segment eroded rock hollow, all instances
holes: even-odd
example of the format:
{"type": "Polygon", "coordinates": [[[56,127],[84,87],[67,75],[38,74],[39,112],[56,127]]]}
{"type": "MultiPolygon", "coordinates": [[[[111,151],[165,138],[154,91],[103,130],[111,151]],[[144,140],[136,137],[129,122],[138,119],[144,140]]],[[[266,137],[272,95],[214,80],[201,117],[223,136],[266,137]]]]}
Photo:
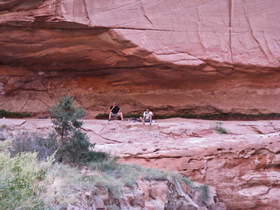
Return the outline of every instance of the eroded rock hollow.
{"type": "Polygon", "coordinates": [[[90,116],[106,110],[108,102],[118,101],[126,112],[141,110],[145,107],[156,108],[161,111],[174,112],[190,111],[194,113],[240,113],[251,114],[280,112],[279,100],[280,92],[279,73],[280,61],[280,24],[279,20],[280,2],[276,0],[199,0],[195,1],[165,0],[117,0],[113,1],[93,0],[5,0],[0,3],[0,108],[15,111],[39,113],[46,112],[58,97],[67,94],[74,95],[80,104],[87,109],[90,116]]]}

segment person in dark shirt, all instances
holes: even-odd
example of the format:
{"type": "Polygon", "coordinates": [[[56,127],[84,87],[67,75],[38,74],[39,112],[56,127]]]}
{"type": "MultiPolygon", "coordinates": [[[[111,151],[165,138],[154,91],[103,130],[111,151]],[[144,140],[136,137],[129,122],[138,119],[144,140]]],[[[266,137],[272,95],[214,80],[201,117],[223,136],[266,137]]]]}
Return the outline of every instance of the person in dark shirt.
{"type": "Polygon", "coordinates": [[[114,102],[110,108],[109,116],[109,120],[111,120],[112,117],[120,117],[122,121],[123,119],[123,113],[121,111],[120,106],[116,103],[114,102]]]}

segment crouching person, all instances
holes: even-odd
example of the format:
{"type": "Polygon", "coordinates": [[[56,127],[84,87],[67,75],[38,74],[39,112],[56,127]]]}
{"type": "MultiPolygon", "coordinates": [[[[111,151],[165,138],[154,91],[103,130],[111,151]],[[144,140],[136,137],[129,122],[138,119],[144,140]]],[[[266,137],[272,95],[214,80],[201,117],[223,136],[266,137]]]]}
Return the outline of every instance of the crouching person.
{"type": "Polygon", "coordinates": [[[144,126],[146,122],[150,124],[151,126],[152,122],[153,113],[148,109],[147,108],[145,112],[144,110],[143,117],[140,117],[141,122],[142,120],[142,122],[144,126]]]}
{"type": "Polygon", "coordinates": [[[120,117],[122,121],[123,119],[123,113],[121,111],[120,106],[116,103],[114,102],[110,108],[109,115],[109,121],[110,121],[112,117],[120,117]]]}

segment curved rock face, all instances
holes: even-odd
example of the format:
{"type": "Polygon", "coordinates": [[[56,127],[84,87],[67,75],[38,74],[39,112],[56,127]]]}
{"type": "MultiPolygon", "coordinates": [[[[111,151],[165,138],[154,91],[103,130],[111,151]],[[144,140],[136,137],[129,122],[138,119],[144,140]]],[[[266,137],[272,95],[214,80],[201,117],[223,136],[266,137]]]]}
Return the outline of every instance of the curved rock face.
{"type": "Polygon", "coordinates": [[[93,0],[48,0],[34,1],[5,0],[0,3],[0,88],[1,108],[17,111],[45,112],[58,96],[71,93],[78,99],[80,104],[90,111],[102,111],[107,103],[117,100],[123,105],[126,111],[135,111],[148,106],[174,112],[185,109],[200,113],[217,113],[221,112],[244,113],[265,113],[280,112],[279,103],[280,90],[278,70],[280,66],[280,25],[278,18],[280,3],[276,0],[263,1],[259,0],[201,0],[197,1],[161,0],[119,0],[113,1],[93,0]]]}

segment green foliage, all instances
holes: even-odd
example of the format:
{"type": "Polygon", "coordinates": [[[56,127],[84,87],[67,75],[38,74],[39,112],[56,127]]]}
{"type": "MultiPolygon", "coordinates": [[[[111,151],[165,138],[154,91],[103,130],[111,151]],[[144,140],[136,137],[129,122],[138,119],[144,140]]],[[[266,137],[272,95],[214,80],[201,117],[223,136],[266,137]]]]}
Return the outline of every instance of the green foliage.
{"type": "Polygon", "coordinates": [[[199,189],[201,193],[200,196],[201,194],[201,198],[204,203],[208,203],[207,202],[209,199],[209,189],[208,185],[204,185],[206,184],[202,185],[199,187],[199,189]]]}
{"type": "Polygon", "coordinates": [[[108,154],[100,152],[95,152],[91,149],[95,146],[90,143],[86,134],[82,132],[82,128],[83,122],[80,120],[85,114],[84,110],[75,107],[73,97],[63,97],[56,106],[50,109],[53,124],[55,129],[55,131],[49,134],[47,138],[43,137],[37,133],[33,133],[23,132],[19,133],[12,138],[10,150],[11,154],[14,156],[17,154],[25,152],[36,152],[40,160],[46,159],[55,153],[55,159],[60,162],[62,161],[68,163],[85,163],[91,161],[99,161],[109,158],[108,154]]]}
{"type": "Polygon", "coordinates": [[[54,126],[55,130],[55,134],[52,134],[52,138],[56,139],[58,146],[57,155],[56,153],[57,160],[61,161],[70,162],[80,162],[89,161],[93,155],[90,150],[95,146],[90,143],[86,134],[82,132],[81,128],[82,128],[83,123],[80,119],[84,117],[85,113],[83,109],[77,108],[74,104],[74,98],[67,96],[61,99],[58,104],[51,108],[51,114],[52,122],[54,126]]]}
{"type": "Polygon", "coordinates": [[[149,168],[144,168],[137,165],[131,164],[120,164],[116,162],[116,159],[112,158],[108,158],[107,160],[96,162],[90,162],[88,166],[91,170],[98,171],[102,173],[102,177],[106,180],[110,180],[110,183],[102,182],[104,187],[105,186],[110,187],[112,184],[116,187],[120,188],[124,186],[133,186],[136,182],[136,181],[141,179],[148,180],[168,180],[172,178],[170,177],[181,179],[181,177],[174,173],[163,171],[157,169],[149,168]]]}
{"type": "Polygon", "coordinates": [[[2,117],[9,118],[25,118],[32,117],[32,114],[23,112],[11,112],[4,110],[0,110],[0,118],[4,118],[2,117]]]}
{"type": "Polygon", "coordinates": [[[84,154],[81,154],[81,157],[80,158],[83,163],[87,163],[91,161],[94,162],[98,162],[96,163],[101,162],[107,160],[111,158],[109,154],[108,153],[92,151],[90,151],[84,154]]]}
{"type": "Polygon", "coordinates": [[[141,171],[141,168],[137,166],[130,165],[124,164],[118,164],[115,160],[114,158],[108,158],[107,160],[96,162],[92,162],[88,165],[91,170],[99,172],[100,176],[90,177],[95,180],[97,186],[101,186],[106,188],[112,191],[113,192],[117,192],[121,191],[121,188],[126,185],[131,186],[135,184],[137,179],[139,179],[141,171]]]}
{"type": "Polygon", "coordinates": [[[8,153],[0,153],[0,197],[1,209],[5,210],[16,209],[44,209],[43,201],[38,197],[42,189],[39,182],[45,178],[46,170],[49,164],[43,163],[39,164],[36,159],[36,154],[27,153],[22,155],[11,158],[8,153]]]}
{"type": "Polygon", "coordinates": [[[194,188],[195,187],[193,182],[186,177],[184,177],[183,176],[182,181],[191,188],[194,188]]]}
{"type": "MultiPolygon", "coordinates": [[[[74,168],[68,165],[64,165],[60,163],[56,163],[47,174],[44,182],[46,187],[41,196],[44,200],[46,206],[51,206],[55,209],[66,208],[69,204],[79,206],[90,205],[90,200],[88,204],[80,203],[84,201],[79,196],[86,192],[91,192],[95,193],[101,189],[107,190],[111,194],[112,198],[119,198],[125,186],[133,187],[138,180],[145,179],[153,180],[153,178],[158,179],[158,178],[166,180],[176,175],[154,169],[146,169],[136,165],[122,164],[117,163],[115,158],[110,157],[104,160],[90,162],[86,168],[86,172],[81,172],[78,168],[74,168]]],[[[108,204],[108,208],[115,207],[108,204]]]]}
{"type": "Polygon", "coordinates": [[[81,128],[83,123],[79,120],[85,116],[85,114],[84,110],[79,108],[75,107],[73,98],[68,96],[65,96],[59,100],[58,104],[53,107],[50,109],[52,121],[55,127],[55,129],[60,138],[62,142],[66,141],[67,139],[68,138],[74,135],[76,130],[81,128]]]}
{"type": "Polygon", "coordinates": [[[55,138],[51,135],[47,138],[42,138],[39,134],[35,133],[21,132],[23,133],[19,133],[12,138],[11,143],[9,150],[12,156],[14,156],[21,153],[28,152],[35,152],[39,155],[37,155],[38,159],[43,160],[47,159],[48,158],[55,153],[55,152],[58,148],[58,146],[55,138]]]}
{"type": "Polygon", "coordinates": [[[86,182],[84,179],[85,176],[81,173],[79,169],[60,163],[56,163],[47,171],[45,179],[43,183],[44,187],[44,192],[43,190],[39,198],[43,199],[46,207],[52,207],[47,209],[66,209],[68,205],[78,204],[81,200],[80,195],[86,192],[91,191],[95,191],[94,183],[86,182]]]}
{"type": "MultiPolygon", "coordinates": [[[[91,209],[94,203],[91,195],[97,194],[104,191],[109,193],[112,199],[119,199],[125,186],[132,187],[140,180],[168,180],[171,182],[175,180],[182,181],[182,176],[168,172],[160,171],[156,169],[147,169],[136,165],[122,164],[117,163],[115,158],[111,157],[104,153],[96,152],[94,154],[95,160],[81,167],[77,168],[50,160],[38,161],[36,153],[23,153],[10,157],[8,153],[0,152],[0,196],[1,210],[20,209],[32,209],[36,210],[45,209],[65,209],[70,206],[78,208],[91,209]],[[85,199],[85,194],[90,195],[88,199],[85,199]]],[[[118,207],[109,203],[104,205],[109,209],[114,209],[118,207]]],[[[196,188],[201,194],[207,188],[196,188]]],[[[0,142],[0,148],[4,148],[8,146],[3,144],[6,142],[0,142]]]]}
{"type": "Polygon", "coordinates": [[[6,140],[1,142],[0,140],[0,152],[9,152],[9,148],[11,147],[11,141],[10,140],[6,140]]]}
{"type": "Polygon", "coordinates": [[[191,181],[186,177],[182,177],[181,180],[190,187],[193,191],[197,191],[199,194],[199,200],[201,201],[205,204],[207,204],[209,200],[210,196],[210,192],[209,187],[208,185],[202,184],[202,185],[191,181]]]}
{"type": "Polygon", "coordinates": [[[216,127],[214,129],[220,134],[228,134],[228,131],[224,128],[222,127],[222,123],[221,122],[217,122],[216,125],[216,127]]]}
{"type": "Polygon", "coordinates": [[[169,177],[178,178],[177,175],[177,174],[169,172],[163,171],[157,169],[151,168],[147,168],[143,169],[144,171],[144,179],[151,180],[168,180],[171,178],[169,177]]]}

